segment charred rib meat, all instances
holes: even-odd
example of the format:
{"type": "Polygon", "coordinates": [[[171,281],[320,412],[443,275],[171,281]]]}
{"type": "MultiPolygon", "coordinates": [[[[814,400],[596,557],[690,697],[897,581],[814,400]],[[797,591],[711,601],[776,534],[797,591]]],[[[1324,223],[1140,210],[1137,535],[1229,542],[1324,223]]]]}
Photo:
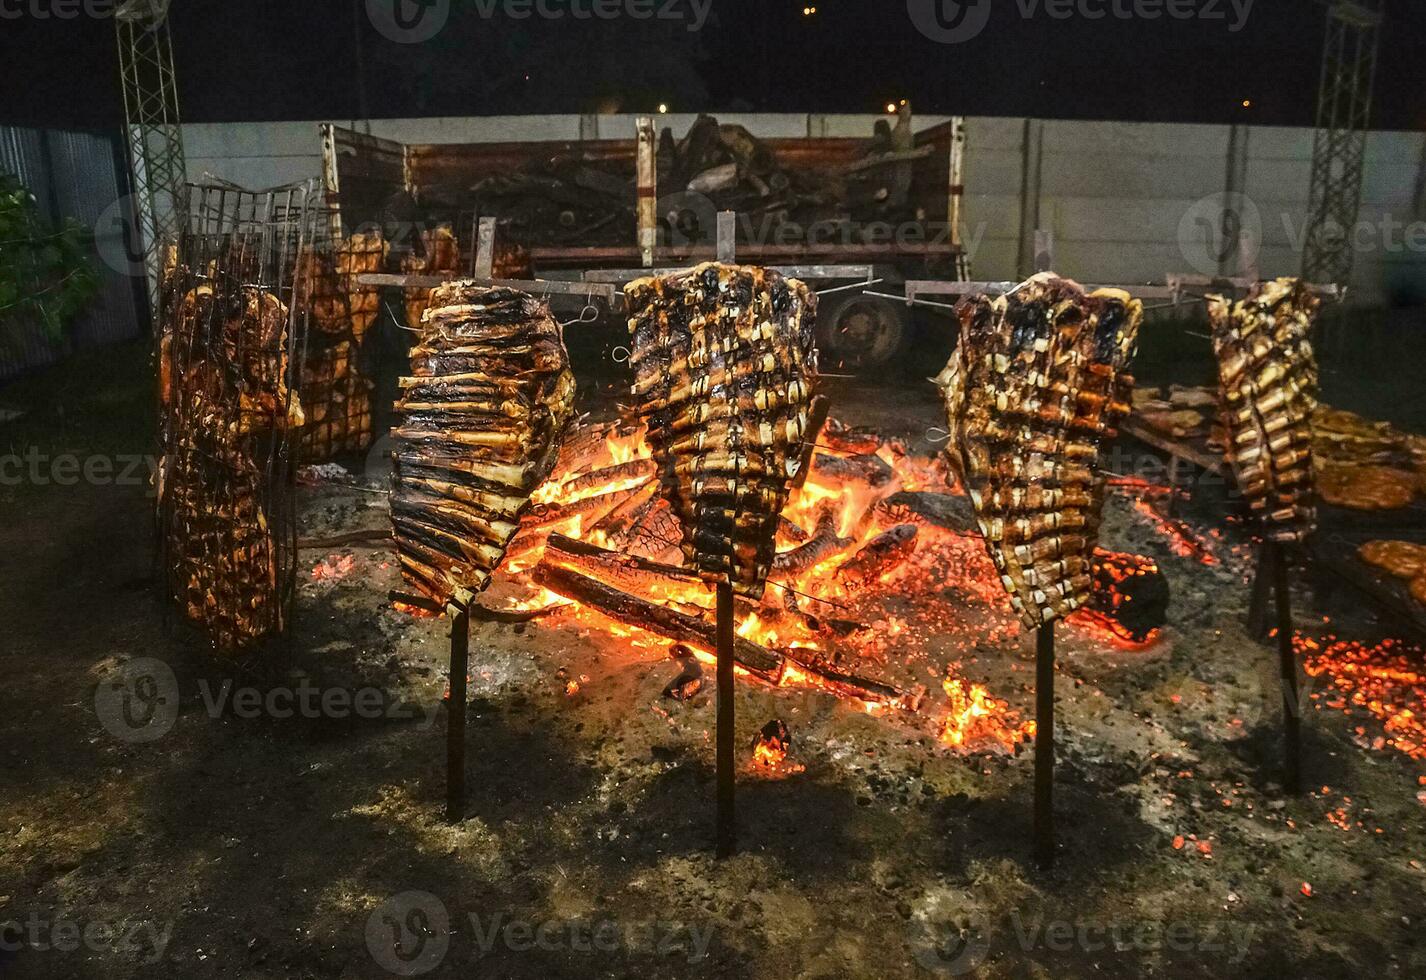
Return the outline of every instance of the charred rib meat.
{"type": "Polygon", "coordinates": [[[411,353],[413,377],[401,379],[400,424],[392,433],[396,441],[391,511],[403,576],[416,588],[436,601],[447,602],[457,586],[481,591],[503,558],[533,491],[551,471],[573,409],[574,383],[560,331],[546,303],[520,291],[453,282],[434,289],[431,308],[423,314],[423,340],[411,353]]]}
{"type": "Polygon", "coordinates": [[[968,490],[989,551],[1022,622],[1031,629],[1067,615],[1085,603],[1092,585],[1091,569],[1105,487],[1099,468],[1101,446],[1127,412],[1132,380],[1125,371],[1134,353],[1143,306],[1123,292],[1105,289],[1087,295],[1077,283],[1042,273],[1001,298],[973,297],[960,304],[960,343],[936,383],[943,389],[950,433],[948,460],[968,490]]]}
{"type": "Polygon", "coordinates": [[[800,282],[760,268],[707,263],[692,270],[635,281],[624,290],[629,305],[634,393],[658,470],[661,487],[681,523],[684,560],[709,580],[728,580],[738,594],[759,598],[773,561],[778,520],[799,465],[816,367],[812,335],[816,297],[800,282]]]}
{"type": "Polygon", "coordinates": [[[1301,541],[1316,527],[1311,416],[1317,405],[1317,367],[1309,335],[1320,302],[1310,289],[1296,279],[1284,278],[1256,285],[1245,299],[1233,303],[1220,296],[1207,297],[1220,379],[1220,390],[1229,431],[1228,457],[1235,471],[1240,489],[1272,539],[1285,542],[1301,541]]]}

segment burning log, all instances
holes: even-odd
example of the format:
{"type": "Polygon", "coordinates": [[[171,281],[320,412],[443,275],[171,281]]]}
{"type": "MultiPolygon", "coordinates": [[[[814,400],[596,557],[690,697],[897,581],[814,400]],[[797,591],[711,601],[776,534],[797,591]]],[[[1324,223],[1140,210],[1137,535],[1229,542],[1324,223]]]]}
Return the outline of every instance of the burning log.
{"type": "Polygon", "coordinates": [[[883,441],[880,435],[869,429],[848,426],[835,419],[828,418],[817,441],[836,452],[854,456],[873,455],[881,448],[883,441]]]}
{"type": "Polygon", "coordinates": [[[969,497],[921,491],[901,491],[878,502],[875,508],[876,515],[886,521],[898,523],[912,523],[923,522],[955,532],[980,534],[969,497]]]}
{"type": "Polygon", "coordinates": [[[590,528],[590,533],[601,533],[607,541],[623,543],[632,529],[657,502],[657,483],[649,481],[611,510],[590,528]]]}
{"type": "Polygon", "coordinates": [[[652,593],[658,590],[686,590],[711,595],[711,587],[695,574],[686,569],[657,562],[635,555],[604,549],[590,543],[555,533],[550,535],[546,543],[546,559],[590,575],[626,591],[652,593]]]}
{"type": "Polygon", "coordinates": [[[890,466],[878,456],[870,454],[847,457],[840,457],[817,452],[813,460],[812,472],[814,476],[824,478],[828,483],[859,482],[877,488],[885,486],[892,481],[894,474],[890,466]]]}
{"type": "Polygon", "coordinates": [[[917,544],[918,530],[916,524],[900,524],[872,539],[852,558],[838,567],[834,574],[838,579],[848,583],[855,584],[875,581],[898,565],[914,552],[917,544]]]}
{"type": "Polygon", "coordinates": [[[526,513],[521,526],[527,529],[549,528],[577,517],[588,519],[591,524],[596,523],[611,511],[614,507],[628,499],[645,485],[641,484],[636,486],[587,497],[567,503],[540,505],[532,508],[526,513]]]}
{"type": "Polygon", "coordinates": [[[850,545],[853,539],[838,536],[835,517],[829,510],[820,518],[814,535],[805,543],[788,551],[777,554],[774,559],[772,575],[775,580],[786,581],[794,579],[850,545]]]}
{"type": "Polygon", "coordinates": [[[801,527],[784,516],[779,517],[777,536],[799,543],[807,541],[809,537],[809,533],[801,527]]]}
{"type": "Polygon", "coordinates": [[[792,647],[785,651],[786,658],[807,674],[814,684],[842,697],[849,697],[866,702],[898,707],[914,711],[918,707],[917,698],[893,686],[846,672],[833,665],[817,652],[804,648],[792,647]]]}
{"type": "MultiPolygon", "coordinates": [[[[571,569],[543,561],[531,571],[533,581],[550,590],[596,610],[616,620],[711,652],[717,649],[716,625],[698,618],[640,598],[602,583],[571,569]]],[[[742,637],[736,637],[734,643],[734,661],[754,676],[774,684],[780,681],[785,663],[782,656],[742,637]]]]}
{"type": "Polygon", "coordinates": [[[654,475],[655,467],[653,460],[648,458],[638,458],[623,463],[617,464],[572,477],[560,485],[560,493],[565,494],[574,494],[635,479],[646,478],[654,475]]]}

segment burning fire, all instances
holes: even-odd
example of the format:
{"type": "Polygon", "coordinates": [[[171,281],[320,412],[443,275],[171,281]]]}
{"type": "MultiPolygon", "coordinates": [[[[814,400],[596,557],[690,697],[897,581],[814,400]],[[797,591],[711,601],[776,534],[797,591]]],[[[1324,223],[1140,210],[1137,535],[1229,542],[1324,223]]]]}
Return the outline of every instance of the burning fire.
{"type": "Polygon", "coordinates": [[[1007,707],[1005,702],[992,697],[982,684],[968,682],[952,673],[961,665],[952,663],[941,685],[948,698],[949,705],[940,738],[943,743],[958,748],[983,740],[997,743],[1008,748],[1034,736],[1035,728],[1033,720],[1018,724],[1018,714],[1007,707]]]}
{"type": "Polygon", "coordinates": [[[1426,759],[1426,675],[1419,667],[1423,651],[1401,640],[1389,639],[1373,645],[1328,635],[1320,639],[1299,634],[1294,636],[1294,646],[1309,678],[1327,680],[1328,688],[1311,692],[1320,707],[1342,710],[1349,715],[1365,713],[1380,722],[1384,735],[1370,735],[1365,725],[1355,727],[1358,740],[1374,749],[1391,747],[1414,759],[1426,759]]]}

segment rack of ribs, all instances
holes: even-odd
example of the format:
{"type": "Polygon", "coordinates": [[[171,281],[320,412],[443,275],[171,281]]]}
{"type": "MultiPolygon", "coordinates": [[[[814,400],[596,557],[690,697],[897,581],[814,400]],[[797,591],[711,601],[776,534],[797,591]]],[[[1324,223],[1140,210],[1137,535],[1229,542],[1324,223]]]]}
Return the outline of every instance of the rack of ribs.
{"type": "Polygon", "coordinates": [[[774,558],[774,537],[790,484],[800,468],[816,366],[813,332],[816,297],[803,283],[763,268],[707,263],[690,270],[637,280],[626,285],[635,401],[644,422],[663,494],[680,520],[684,561],[709,581],[727,581],[739,595],[760,598],[774,558]]]}
{"type": "Polygon", "coordinates": [[[1317,404],[1318,369],[1309,336],[1320,302],[1315,294],[1297,279],[1283,278],[1257,284],[1244,299],[1232,302],[1221,296],[1207,296],[1220,380],[1220,392],[1229,431],[1228,459],[1234,468],[1240,489],[1272,540],[1292,543],[1304,539],[1316,526],[1311,416],[1317,404]]]}
{"type": "Polygon", "coordinates": [[[458,587],[482,591],[502,559],[532,493],[554,466],[566,427],[572,417],[575,386],[561,332],[546,303],[524,292],[457,281],[437,287],[422,318],[422,340],[411,352],[413,377],[403,378],[397,409],[403,417],[392,433],[395,441],[391,513],[403,577],[417,590],[440,603],[448,602],[458,587]]]}
{"type": "Polygon", "coordinates": [[[991,558],[1024,626],[1034,629],[1067,615],[1087,602],[1092,588],[1092,565],[1106,483],[1099,466],[1103,444],[1115,435],[1114,426],[1128,414],[1132,379],[1126,372],[1135,350],[1143,306],[1121,291],[1104,289],[1088,294],[1076,283],[1044,272],[999,298],[969,297],[958,308],[962,336],[949,362],[935,381],[943,390],[950,434],[947,458],[969,494],[991,558]]]}

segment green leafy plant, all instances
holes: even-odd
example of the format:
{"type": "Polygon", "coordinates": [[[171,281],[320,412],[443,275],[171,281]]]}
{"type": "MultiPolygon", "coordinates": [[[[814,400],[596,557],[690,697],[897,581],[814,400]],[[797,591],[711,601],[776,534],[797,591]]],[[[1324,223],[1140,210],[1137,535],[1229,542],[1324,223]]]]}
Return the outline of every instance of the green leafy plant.
{"type": "Polygon", "coordinates": [[[72,321],[88,305],[98,290],[99,278],[89,258],[92,247],[92,233],[71,218],[55,229],[44,218],[33,195],[12,175],[0,174],[0,331],[29,323],[38,323],[50,340],[61,340],[72,321]]]}

